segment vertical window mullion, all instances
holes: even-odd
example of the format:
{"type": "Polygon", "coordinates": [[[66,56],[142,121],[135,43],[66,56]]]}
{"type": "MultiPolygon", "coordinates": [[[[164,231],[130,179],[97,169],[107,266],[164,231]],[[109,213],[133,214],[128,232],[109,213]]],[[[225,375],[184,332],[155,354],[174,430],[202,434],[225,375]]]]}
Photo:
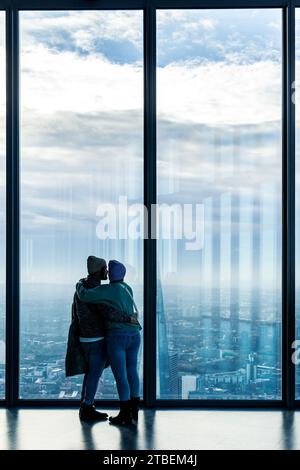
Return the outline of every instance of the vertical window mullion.
{"type": "Polygon", "coordinates": [[[151,207],[156,201],[156,10],[152,7],[147,7],[144,11],[144,202],[147,212],[145,223],[144,260],[144,324],[145,328],[144,335],[144,398],[146,406],[150,406],[155,403],[156,391],[156,240],[151,238],[151,207]]]}
{"type": "Polygon", "coordinates": [[[283,373],[282,390],[282,396],[285,403],[288,408],[293,408],[295,397],[295,367],[291,360],[293,350],[292,345],[295,338],[295,107],[293,97],[295,78],[295,8],[294,1],[290,0],[287,7],[283,9],[283,65],[284,63],[283,72],[283,215],[282,223],[283,235],[283,261],[282,265],[283,269],[283,300],[282,304],[283,310],[283,333],[282,354],[283,360],[282,369],[283,373]]]}
{"type": "Polygon", "coordinates": [[[19,379],[19,17],[17,8],[8,8],[6,12],[6,94],[7,101],[6,120],[6,157],[7,161],[6,174],[6,186],[7,190],[6,203],[6,305],[6,399],[8,407],[16,405],[18,399],[19,379]]]}

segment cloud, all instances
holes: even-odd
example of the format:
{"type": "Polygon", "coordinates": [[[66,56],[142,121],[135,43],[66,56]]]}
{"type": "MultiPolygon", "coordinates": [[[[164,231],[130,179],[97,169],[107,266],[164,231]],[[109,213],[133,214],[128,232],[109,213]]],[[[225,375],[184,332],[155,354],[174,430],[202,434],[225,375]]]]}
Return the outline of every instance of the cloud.
{"type": "Polygon", "coordinates": [[[224,61],[239,64],[245,63],[249,64],[261,61],[271,60],[281,62],[281,36],[277,31],[282,29],[280,9],[264,10],[244,9],[242,10],[178,10],[158,11],[157,35],[158,57],[159,65],[164,66],[171,62],[177,62],[197,57],[202,61],[208,59],[212,61],[224,61]]]}
{"type": "MultiPolygon", "coordinates": [[[[143,120],[142,109],[142,69],[139,65],[111,63],[107,58],[97,55],[81,56],[69,50],[57,53],[43,45],[24,48],[22,59],[21,95],[22,99],[22,176],[24,223],[33,230],[42,231],[45,226],[49,227],[52,218],[54,227],[71,223],[78,228],[94,220],[97,204],[117,199],[120,194],[128,194],[129,198],[140,200],[142,195],[143,120]],[[58,199],[61,218],[55,215],[58,199]],[[97,190],[87,189],[96,185],[97,190]]],[[[235,64],[207,61],[200,63],[196,59],[158,68],[158,166],[160,185],[170,203],[178,198],[200,200],[213,194],[237,190],[236,175],[232,153],[239,150],[243,154],[240,158],[239,186],[244,192],[279,176],[280,156],[273,152],[280,139],[280,66],[270,61],[253,64],[235,64]],[[257,158],[269,169],[272,160],[272,169],[263,179],[257,165],[257,158]],[[218,165],[218,177],[214,161],[216,148],[222,157],[218,165]],[[240,149],[234,147],[237,136],[241,142],[240,149]]]]}
{"type": "Polygon", "coordinates": [[[175,121],[192,122],[221,125],[240,124],[250,124],[268,122],[280,119],[281,113],[281,67],[275,63],[268,61],[247,65],[228,64],[224,62],[210,62],[203,64],[188,62],[168,65],[159,69],[157,79],[158,111],[162,116],[166,116],[175,121]]]}
{"type": "Polygon", "coordinates": [[[42,45],[55,52],[70,50],[80,55],[96,54],[103,56],[104,50],[103,46],[108,40],[111,46],[105,53],[111,61],[128,62],[130,56],[118,55],[114,58],[113,49],[114,44],[120,48],[125,43],[131,48],[132,60],[134,62],[137,56],[142,54],[142,42],[143,20],[141,11],[87,11],[57,12],[48,12],[48,13],[36,11],[37,12],[21,12],[21,42],[31,48],[42,45]]]}
{"type": "Polygon", "coordinates": [[[22,107],[33,110],[38,110],[39,114],[48,115],[57,111],[79,111],[85,113],[90,113],[101,109],[102,111],[113,110],[135,109],[141,107],[143,100],[143,76],[142,67],[128,64],[116,64],[109,62],[106,58],[92,55],[86,57],[78,56],[73,52],[65,51],[58,54],[39,44],[34,50],[25,48],[22,53],[21,70],[21,91],[22,107]]]}
{"type": "MultiPolygon", "coordinates": [[[[22,73],[21,77],[22,119],[21,153],[22,161],[22,244],[23,266],[28,268],[25,279],[47,278],[50,274],[61,278],[74,276],[73,267],[81,265],[83,257],[90,252],[112,253],[142,267],[142,244],[101,241],[96,238],[96,210],[99,203],[117,202],[119,195],[127,195],[130,202],[142,201],[143,193],[143,112],[142,13],[90,12],[75,12],[60,15],[37,12],[21,12],[22,73]],[[49,272],[44,273],[43,266],[47,256],[49,272]],[[31,243],[32,249],[23,251],[31,243]]],[[[253,11],[183,12],[177,11],[158,12],[158,62],[157,87],[158,109],[158,195],[161,202],[197,202],[205,200],[209,209],[212,195],[222,201],[222,234],[233,228],[229,222],[230,197],[240,195],[242,208],[239,229],[248,235],[253,228],[252,217],[258,206],[253,197],[260,197],[264,215],[264,228],[270,230],[273,215],[266,219],[266,212],[280,208],[281,168],[281,82],[280,43],[276,27],[281,12],[257,14],[253,11]]],[[[216,211],[207,216],[205,228],[209,231],[220,214],[216,211]]]]}

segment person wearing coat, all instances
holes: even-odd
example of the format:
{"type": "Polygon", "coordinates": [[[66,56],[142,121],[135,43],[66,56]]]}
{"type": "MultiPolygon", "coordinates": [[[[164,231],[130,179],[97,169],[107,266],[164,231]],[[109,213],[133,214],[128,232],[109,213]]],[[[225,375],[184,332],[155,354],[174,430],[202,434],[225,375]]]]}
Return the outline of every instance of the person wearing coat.
{"type": "MultiPolygon", "coordinates": [[[[109,306],[102,304],[97,305],[81,301],[75,291],[73,299],[72,310],[72,320],[69,332],[68,343],[66,358],[66,376],[70,376],[84,373],[82,391],[79,414],[81,420],[107,420],[108,414],[97,411],[94,405],[94,399],[98,387],[98,383],[104,369],[108,364],[106,348],[106,321],[122,323],[131,322],[132,318],[125,313],[109,306]]],[[[87,263],[88,277],[79,281],[89,290],[100,285],[102,280],[107,280],[107,266],[105,260],[94,256],[88,256],[87,263]]]]}
{"type": "Polygon", "coordinates": [[[96,304],[105,304],[123,312],[131,316],[134,321],[128,323],[107,321],[107,346],[108,356],[116,382],[120,401],[120,411],[117,416],[108,418],[111,424],[120,425],[126,425],[138,420],[138,416],[140,397],[139,388],[139,379],[137,367],[138,361],[138,356],[141,340],[140,332],[141,327],[138,321],[138,310],[134,300],[132,288],[124,281],[126,270],[125,266],[117,260],[109,260],[109,277],[110,283],[102,286],[98,286],[92,289],[87,289],[82,282],[79,282],[76,287],[77,294],[80,300],[96,304]]]}

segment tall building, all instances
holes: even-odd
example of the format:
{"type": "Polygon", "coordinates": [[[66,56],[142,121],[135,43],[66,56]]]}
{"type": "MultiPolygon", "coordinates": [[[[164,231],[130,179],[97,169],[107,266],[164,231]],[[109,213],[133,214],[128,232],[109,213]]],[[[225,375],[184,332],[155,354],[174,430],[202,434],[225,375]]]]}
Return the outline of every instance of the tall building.
{"type": "Polygon", "coordinates": [[[179,378],[178,367],[178,353],[174,351],[170,351],[169,356],[169,371],[170,375],[169,386],[169,398],[174,399],[180,399],[181,397],[181,383],[179,378]]]}
{"type": "Polygon", "coordinates": [[[253,383],[256,381],[257,377],[257,367],[255,355],[251,354],[249,354],[246,366],[246,383],[248,384],[253,383]]]}
{"type": "Polygon", "coordinates": [[[158,350],[157,359],[157,386],[158,394],[160,398],[169,398],[170,390],[170,381],[171,375],[169,355],[168,346],[167,325],[164,308],[163,297],[161,282],[159,277],[157,280],[157,346],[158,350]]]}
{"type": "MultiPolygon", "coordinates": [[[[217,193],[212,195],[212,224],[213,228],[212,233],[212,297],[211,311],[212,325],[211,333],[212,331],[212,343],[217,350],[220,346],[221,322],[221,301],[220,297],[221,293],[221,193],[217,193]]],[[[220,145],[220,138],[219,131],[216,129],[214,139],[214,152],[213,167],[215,182],[219,181],[220,175],[221,156],[219,151],[220,145]]]]}
{"type": "MultiPolygon", "coordinates": [[[[263,195],[261,186],[258,183],[258,187],[254,189],[252,204],[252,280],[251,303],[251,336],[252,344],[251,348],[252,352],[257,352],[259,348],[259,320],[261,309],[261,291],[262,269],[262,249],[263,217],[263,195]]],[[[262,162],[258,161],[255,166],[260,170],[262,162]]],[[[260,144],[260,135],[256,136],[258,146],[260,144]]]]}
{"type": "MultiPolygon", "coordinates": [[[[230,320],[231,342],[231,349],[234,351],[238,351],[240,346],[239,341],[239,312],[240,308],[239,301],[239,288],[240,266],[240,205],[241,205],[238,185],[237,183],[234,192],[231,196],[231,209],[230,252],[230,320]]],[[[235,151],[233,159],[233,168],[237,173],[239,170],[239,165],[240,135],[238,129],[234,136],[234,141],[235,151]]]]}

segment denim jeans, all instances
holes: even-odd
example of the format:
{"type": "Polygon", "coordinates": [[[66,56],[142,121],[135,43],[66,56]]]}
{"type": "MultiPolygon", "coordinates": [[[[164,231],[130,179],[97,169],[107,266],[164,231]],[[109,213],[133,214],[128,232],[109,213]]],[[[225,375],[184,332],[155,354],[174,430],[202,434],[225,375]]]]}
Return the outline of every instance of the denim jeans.
{"type": "Polygon", "coordinates": [[[88,364],[88,371],[84,377],[82,391],[82,400],[85,404],[90,405],[94,404],[94,399],[97,389],[99,380],[105,366],[107,358],[106,345],[105,339],[104,339],[93,342],[81,343],[82,348],[84,352],[85,357],[88,364]]]}
{"type": "Polygon", "coordinates": [[[139,389],[139,379],[137,369],[137,362],[139,349],[141,341],[141,337],[139,331],[129,331],[125,329],[116,329],[109,330],[106,338],[107,344],[107,352],[110,364],[116,381],[119,397],[121,401],[126,401],[130,399],[130,397],[138,397],[140,392],[139,389]]]}

